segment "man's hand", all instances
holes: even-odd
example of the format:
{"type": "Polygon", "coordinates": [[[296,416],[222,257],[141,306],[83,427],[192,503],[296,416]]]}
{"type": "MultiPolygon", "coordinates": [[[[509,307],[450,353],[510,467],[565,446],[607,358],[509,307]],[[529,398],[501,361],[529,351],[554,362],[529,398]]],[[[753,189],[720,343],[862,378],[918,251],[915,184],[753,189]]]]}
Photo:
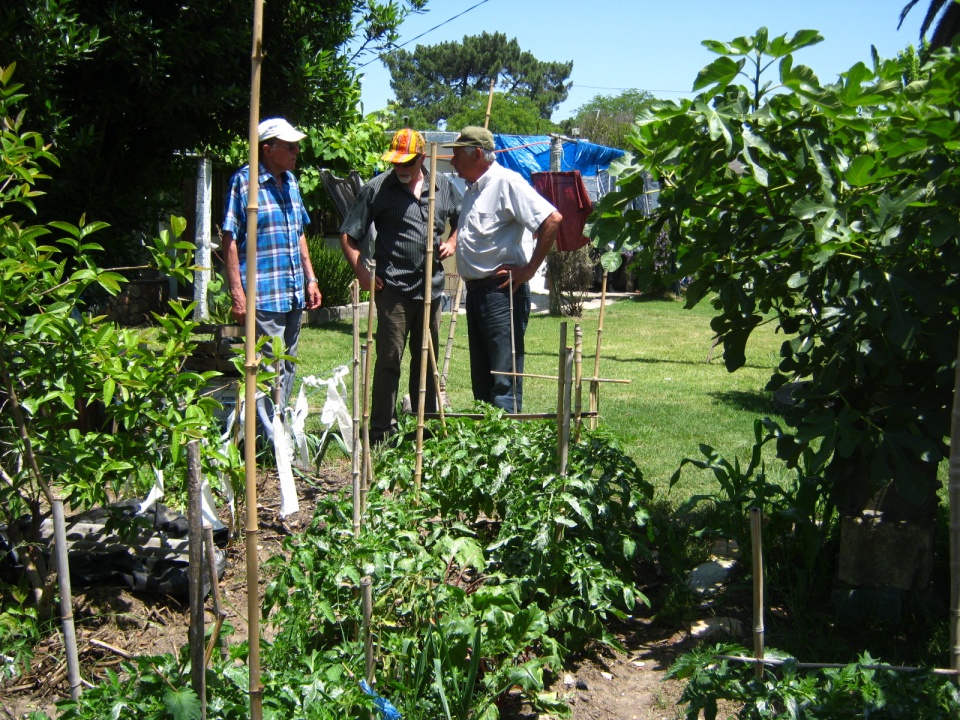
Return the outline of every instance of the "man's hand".
{"type": "MultiPolygon", "coordinates": [[[[361,291],[365,290],[369,292],[371,281],[371,273],[365,262],[361,260],[357,263],[355,270],[355,274],[359,282],[361,291]]],[[[383,280],[377,275],[375,279],[376,289],[378,291],[383,289],[383,280]]]]}
{"type": "Polygon", "coordinates": [[[533,268],[529,265],[523,267],[504,264],[493,274],[498,277],[502,277],[503,282],[497,286],[502,289],[510,283],[512,275],[512,285],[511,292],[515,292],[522,285],[530,280],[535,275],[537,268],[533,268]]]}
{"type": "Polygon", "coordinates": [[[445,259],[454,255],[456,247],[456,243],[449,240],[444,242],[439,245],[439,250],[440,260],[445,259]]]}
{"type": "Polygon", "coordinates": [[[315,282],[310,282],[307,286],[307,310],[313,310],[317,309],[321,306],[322,296],[318,284],[315,282]]]}
{"type": "Polygon", "coordinates": [[[231,312],[237,324],[244,324],[246,315],[246,297],[242,286],[239,290],[231,290],[232,302],[231,312]]]}

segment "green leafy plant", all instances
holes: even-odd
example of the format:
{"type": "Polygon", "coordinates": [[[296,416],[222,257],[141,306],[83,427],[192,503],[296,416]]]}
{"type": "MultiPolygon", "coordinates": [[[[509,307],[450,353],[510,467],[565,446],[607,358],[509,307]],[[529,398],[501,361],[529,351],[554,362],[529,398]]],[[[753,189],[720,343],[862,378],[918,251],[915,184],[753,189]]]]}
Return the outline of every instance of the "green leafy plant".
{"type": "Polygon", "coordinates": [[[348,305],[352,302],[351,297],[351,285],[355,278],[353,271],[339,247],[333,248],[329,247],[322,236],[308,236],[307,242],[312,265],[317,278],[322,296],[322,306],[329,307],[348,305]]]}
{"type": "MultiPolygon", "coordinates": [[[[54,589],[48,561],[38,542],[40,526],[56,496],[73,508],[84,509],[117,497],[128,482],[135,492],[146,492],[150,467],[167,470],[173,505],[186,462],[182,447],[188,440],[216,440],[214,411],[218,404],[201,390],[214,373],[183,372],[183,359],[192,351],[195,325],[189,318],[193,307],[174,302],[149,331],[122,329],[86,311],[85,298],[95,289],[114,295],[126,280],[119,272],[101,268],[93,258],[102,248],[92,239],[105,225],[81,218],[78,224],[59,221],[37,226],[17,218],[29,218],[42,181],[48,179],[42,166],[57,163],[39,135],[24,128],[25,114],[13,111],[23,96],[10,68],[0,68],[0,124],[3,142],[0,151],[0,297],[0,397],[5,410],[0,417],[0,515],[24,563],[31,593],[22,602],[35,607],[40,620],[49,616],[54,589]]],[[[177,279],[190,278],[191,244],[180,239],[186,221],[175,217],[147,248],[156,268],[177,279]]],[[[202,451],[208,468],[221,457],[214,450],[202,451]]]]}
{"type": "Polygon", "coordinates": [[[709,720],[717,719],[719,702],[724,701],[738,705],[737,718],[869,718],[930,720],[955,716],[960,710],[960,693],[948,677],[927,671],[903,672],[883,668],[879,662],[865,653],[854,663],[835,669],[807,670],[798,666],[795,658],[769,647],[764,655],[776,664],[765,667],[761,678],[756,679],[753,664],[716,657],[721,656],[751,657],[751,653],[739,645],[718,645],[683,655],[669,670],[666,677],[687,680],[679,702],[687,706],[686,717],[690,720],[703,717],[709,720]]]}
{"type": "Polygon", "coordinates": [[[618,263],[622,249],[650,253],[651,239],[666,227],[678,258],[678,276],[693,278],[686,293],[688,307],[709,299],[716,313],[711,325],[724,349],[724,362],[730,371],[744,366],[746,342],[760,325],[772,320],[785,335],[779,366],[767,386],[771,391],[796,382],[795,403],[783,412],[790,430],[777,440],[778,455],[792,465],[807,462],[806,475],[824,478],[820,490],[847,513],[892,482],[901,511],[912,507],[920,521],[930,523],[936,498],[936,467],[943,458],[950,425],[948,398],[952,391],[960,316],[956,288],[960,265],[956,208],[960,191],[954,146],[958,140],[956,79],[960,57],[953,49],[939,50],[922,70],[923,79],[903,86],[899,63],[874,56],[871,67],[858,62],[832,84],[822,84],[811,69],[794,62],[794,53],[823,40],[813,29],[771,38],[763,27],[754,36],[703,43],[719,57],[698,74],[694,99],[663,103],[641,119],[630,141],[634,156],[620,167],[619,190],[602,198],[592,219],[591,236],[611,248],[610,263],[618,263]],[[643,192],[643,171],[660,181],[659,208],[650,218],[626,207],[643,192]]]}

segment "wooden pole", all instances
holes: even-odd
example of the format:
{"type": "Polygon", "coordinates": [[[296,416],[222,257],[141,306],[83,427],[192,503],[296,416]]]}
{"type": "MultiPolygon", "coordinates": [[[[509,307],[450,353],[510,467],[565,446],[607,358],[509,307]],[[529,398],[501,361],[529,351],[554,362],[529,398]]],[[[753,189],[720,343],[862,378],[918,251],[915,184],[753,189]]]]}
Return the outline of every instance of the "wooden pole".
{"type": "Polygon", "coordinates": [[[950,566],[951,571],[950,592],[950,634],[951,648],[950,667],[955,670],[960,670],[960,342],[958,342],[958,357],[956,365],[955,386],[952,411],[950,454],[948,469],[948,491],[950,524],[949,528],[950,566]]]}
{"type": "Polygon", "coordinates": [[[416,438],[415,485],[418,495],[422,483],[423,455],[423,438],[427,375],[432,343],[430,326],[432,297],[433,259],[435,204],[436,170],[437,160],[437,143],[431,142],[430,150],[426,251],[425,256],[424,306],[422,327],[418,414],[416,438]]]}
{"type": "Polygon", "coordinates": [[[574,411],[575,433],[575,440],[579,442],[582,420],[582,384],[583,336],[581,324],[577,323],[574,330],[575,339],[574,352],[574,386],[575,390],[574,411]]]}
{"type": "Polygon", "coordinates": [[[371,276],[369,289],[368,318],[364,365],[363,404],[363,447],[361,481],[362,491],[361,513],[365,507],[365,491],[370,487],[372,479],[372,463],[370,441],[370,407],[373,337],[373,320],[375,313],[376,274],[376,261],[370,260],[370,272],[371,276]]]}
{"type": "Polygon", "coordinates": [[[519,412],[517,397],[517,365],[515,336],[514,315],[514,303],[513,298],[514,294],[514,290],[512,282],[512,271],[508,272],[509,292],[510,337],[512,370],[513,374],[512,381],[513,409],[514,414],[519,412]]]}
{"type": "Polygon", "coordinates": [[[72,606],[72,592],[70,579],[63,499],[55,498],[52,504],[57,576],[60,594],[61,618],[64,640],[71,699],[79,700],[81,683],[75,627],[72,606]]]}
{"type": "Polygon", "coordinates": [[[451,357],[456,325],[460,307],[464,285],[463,279],[458,274],[454,300],[451,312],[451,316],[440,383],[442,391],[446,393],[446,385],[451,357]]]}
{"type": "Polygon", "coordinates": [[[447,437],[447,431],[445,419],[444,396],[441,385],[441,381],[439,372],[437,368],[437,355],[433,346],[432,333],[428,333],[429,349],[428,354],[430,361],[435,390],[437,395],[437,410],[444,436],[447,437]]]}
{"type": "MultiPolygon", "coordinates": [[[[593,377],[596,378],[599,376],[599,369],[601,349],[601,345],[606,299],[608,273],[605,269],[602,274],[601,297],[601,304],[600,306],[595,359],[593,377]]],[[[594,380],[590,385],[589,410],[594,413],[598,413],[599,395],[599,384],[594,380]]],[[[591,429],[595,429],[597,425],[597,421],[596,416],[591,418],[591,429]]]]}
{"type": "Polygon", "coordinates": [[[203,563],[203,542],[201,496],[201,474],[199,444],[197,440],[190,440],[187,445],[188,483],[188,503],[187,512],[189,545],[188,546],[188,586],[190,617],[188,632],[191,663],[191,685],[200,702],[200,719],[206,719],[204,623],[204,607],[202,587],[203,563]]]}
{"type": "Polygon", "coordinates": [[[557,451],[558,463],[562,453],[562,437],[564,394],[564,382],[566,375],[566,353],[567,321],[561,321],[559,331],[559,365],[557,378],[558,384],[558,397],[556,411],[558,435],[557,440],[557,451]]]}
{"type": "MultiPolygon", "coordinates": [[[[213,529],[208,525],[203,528],[204,547],[211,586],[212,601],[215,623],[204,656],[204,669],[209,665],[213,650],[217,645],[222,624],[226,618],[226,614],[223,610],[221,604],[218,573],[217,574],[213,529]]],[[[222,646],[222,657],[226,658],[227,652],[226,647],[222,646]]]]}
{"type": "Polygon", "coordinates": [[[359,325],[359,281],[355,280],[351,284],[353,323],[352,327],[353,333],[352,392],[352,468],[353,510],[353,532],[355,538],[359,537],[361,521],[361,459],[362,455],[360,444],[360,348],[359,325]]]}
{"type": "Polygon", "coordinates": [[[565,372],[563,384],[563,417],[560,429],[560,442],[559,473],[561,477],[566,477],[569,455],[569,446],[571,423],[571,405],[573,382],[573,376],[574,354],[572,348],[565,348],[565,372]]]}
{"type": "Polygon", "coordinates": [[[495,84],[496,80],[496,75],[495,77],[491,78],[488,95],[488,99],[485,116],[484,124],[484,128],[488,128],[491,115],[495,84]]]}
{"type": "Polygon", "coordinates": [[[372,577],[364,576],[361,580],[361,599],[363,624],[362,631],[365,665],[365,677],[369,685],[373,688],[374,680],[374,659],[371,627],[373,602],[372,597],[372,577]]]}
{"type": "Polygon", "coordinates": [[[753,591],[754,609],[753,613],[754,621],[754,655],[758,662],[755,667],[755,673],[758,680],[762,678],[763,671],[764,643],[765,630],[764,625],[764,578],[763,574],[761,512],[759,508],[753,507],[750,511],[750,517],[753,565],[753,591]]]}
{"type": "Polygon", "coordinates": [[[263,56],[263,0],[254,0],[254,9],[251,60],[251,93],[249,127],[249,173],[247,215],[245,353],[245,434],[244,439],[246,524],[245,528],[248,608],[248,656],[250,711],[251,720],[262,720],[263,691],[260,668],[260,622],[258,543],[259,535],[257,499],[256,420],[256,380],[258,368],[256,353],[256,267],[259,178],[259,152],[258,137],[261,71],[263,56]]]}

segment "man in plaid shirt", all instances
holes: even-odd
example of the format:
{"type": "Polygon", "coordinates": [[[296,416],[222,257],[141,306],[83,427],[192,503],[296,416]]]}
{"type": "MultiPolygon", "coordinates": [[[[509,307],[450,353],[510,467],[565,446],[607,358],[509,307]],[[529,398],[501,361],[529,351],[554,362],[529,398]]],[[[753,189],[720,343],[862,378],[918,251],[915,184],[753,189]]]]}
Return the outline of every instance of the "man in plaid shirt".
{"type": "MultiPolygon", "coordinates": [[[[321,295],[308,252],[304,229],[309,220],[293,172],[299,151],[299,143],[305,136],[281,117],[262,121],[258,127],[259,158],[259,179],[256,260],[256,324],[258,337],[265,335],[282,338],[287,356],[296,357],[303,309],[317,309],[321,302],[321,295]]],[[[226,272],[232,298],[232,313],[238,323],[244,323],[246,315],[246,209],[248,202],[249,166],[244,166],[233,175],[230,182],[223,226],[223,242],[226,272]]],[[[286,405],[292,391],[295,368],[293,360],[282,360],[278,369],[282,408],[286,405]]],[[[268,441],[272,438],[273,398],[263,397],[256,401],[261,431],[268,441]]]]}

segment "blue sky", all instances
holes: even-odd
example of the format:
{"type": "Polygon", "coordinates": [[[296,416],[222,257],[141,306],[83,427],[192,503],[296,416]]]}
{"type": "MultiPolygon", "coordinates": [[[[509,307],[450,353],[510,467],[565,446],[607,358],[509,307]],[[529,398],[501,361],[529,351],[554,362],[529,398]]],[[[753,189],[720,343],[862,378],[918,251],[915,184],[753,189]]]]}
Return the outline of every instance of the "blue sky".
{"type": "MultiPolygon", "coordinates": [[[[910,43],[917,45],[920,25],[929,0],[920,0],[898,32],[897,25],[905,0],[664,0],[657,2],[638,0],[429,0],[427,13],[412,16],[402,25],[399,43],[412,52],[418,44],[432,45],[486,32],[501,32],[542,61],[573,61],[571,92],[553,115],[554,122],[568,117],[598,94],[614,95],[628,88],[647,90],[657,97],[672,99],[691,95],[690,88],[700,69],[716,57],[700,44],[703,39],[726,41],[742,35],[752,35],[760,26],[767,26],[771,37],[804,29],[817,29],[826,40],[797,54],[794,62],[809,65],[823,81],[831,81],[859,60],[870,64],[870,47],[875,44],[881,57],[893,57],[910,43]]],[[[388,72],[378,59],[362,68],[362,105],[366,113],[382,108],[394,97],[388,72]]]]}

